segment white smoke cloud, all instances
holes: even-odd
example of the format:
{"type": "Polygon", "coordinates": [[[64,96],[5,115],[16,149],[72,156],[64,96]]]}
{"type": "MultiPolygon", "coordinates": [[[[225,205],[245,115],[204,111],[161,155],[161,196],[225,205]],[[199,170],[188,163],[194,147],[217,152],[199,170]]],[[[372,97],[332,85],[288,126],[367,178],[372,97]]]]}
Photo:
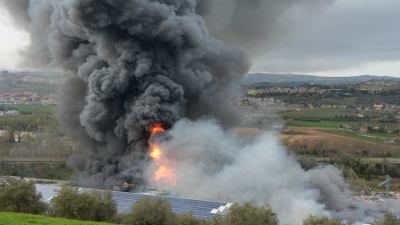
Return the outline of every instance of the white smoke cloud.
{"type": "Polygon", "coordinates": [[[265,133],[251,141],[245,141],[234,133],[223,129],[215,120],[201,120],[196,122],[181,120],[168,132],[169,138],[162,143],[162,147],[173,160],[169,163],[175,165],[177,176],[177,184],[171,190],[174,195],[205,199],[213,199],[241,203],[251,202],[257,205],[264,205],[269,204],[277,214],[281,224],[300,225],[309,215],[333,217],[342,219],[352,222],[360,221],[367,222],[373,222],[374,218],[381,217],[382,211],[391,204],[387,203],[378,206],[372,203],[354,202],[352,194],[340,171],[334,167],[328,166],[307,171],[303,170],[299,164],[287,151],[281,144],[278,137],[273,133],[265,133]]]}

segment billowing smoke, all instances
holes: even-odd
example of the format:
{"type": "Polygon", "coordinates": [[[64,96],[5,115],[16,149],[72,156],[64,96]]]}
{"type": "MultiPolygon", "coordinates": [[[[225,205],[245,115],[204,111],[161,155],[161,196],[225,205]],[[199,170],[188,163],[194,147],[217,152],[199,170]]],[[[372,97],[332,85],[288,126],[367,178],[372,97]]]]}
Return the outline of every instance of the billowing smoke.
{"type": "Polygon", "coordinates": [[[384,212],[393,209],[399,208],[399,204],[389,200],[381,203],[374,203],[363,201],[356,201],[349,187],[344,180],[340,171],[334,167],[330,166],[304,171],[296,160],[289,155],[286,149],[282,146],[274,133],[266,133],[249,142],[231,132],[224,129],[214,120],[202,120],[195,122],[181,120],[168,133],[169,138],[162,143],[162,147],[168,154],[172,160],[167,164],[175,166],[177,179],[176,186],[172,189],[173,193],[201,199],[221,199],[227,201],[242,203],[251,202],[258,205],[270,204],[277,214],[281,224],[299,225],[310,215],[325,216],[342,219],[351,223],[358,222],[367,222],[371,223],[383,216],[384,212]]]}
{"type": "MultiPolygon", "coordinates": [[[[84,152],[71,158],[70,163],[90,184],[113,184],[124,181],[141,183],[141,168],[145,162],[147,147],[147,131],[154,123],[161,122],[167,126],[171,126],[182,117],[195,118],[206,116],[221,118],[226,124],[233,122],[236,117],[230,101],[233,91],[242,75],[247,72],[249,66],[246,56],[236,49],[225,47],[221,42],[212,38],[206,28],[204,20],[197,12],[199,7],[197,0],[161,0],[157,1],[137,0],[65,0],[58,1],[41,0],[33,0],[26,4],[20,4],[22,8],[28,7],[30,22],[29,30],[33,41],[31,52],[39,62],[43,61],[52,66],[61,67],[71,72],[71,80],[67,83],[63,101],[59,111],[61,123],[81,141],[84,152]]],[[[16,6],[8,1],[6,5],[16,6]]],[[[17,7],[11,7],[13,13],[17,7]]]]}
{"type": "Polygon", "coordinates": [[[204,117],[214,117],[224,126],[234,122],[236,117],[230,100],[234,95],[240,77],[248,71],[249,65],[246,55],[234,48],[228,47],[212,37],[207,28],[211,27],[212,33],[226,40],[252,47],[270,32],[276,30],[278,26],[268,21],[279,18],[280,23],[285,20],[280,13],[289,14],[299,12],[323,1],[314,0],[250,1],[235,0],[229,1],[168,0],[0,0],[19,20],[18,24],[30,31],[32,46],[26,51],[27,63],[62,68],[69,72],[69,80],[66,84],[58,116],[63,127],[80,142],[82,152],[72,157],[69,163],[78,173],[86,184],[98,186],[111,186],[126,180],[139,186],[152,181],[147,179],[149,163],[147,154],[148,148],[149,129],[153,124],[161,122],[171,130],[169,140],[162,143],[175,165],[178,180],[176,187],[172,191],[179,195],[261,204],[271,204],[277,212],[282,223],[298,224],[310,214],[332,216],[355,221],[359,219],[368,220],[369,215],[379,215],[378,207],[371,205],[364,206],[350,201],[351,192],[337,169],[330,167],[321,168],[305,172],[294,159],[290,157],[274,135],[265,135],[249,143],[226,131],[217,122],[203,121],[192,123],[181,118],[188,118],[194,120],[204,117]],[[273,29],[262,29],[265,24],[270,25],[273,29]],[[225,13],[222,8],[230,11],[225,13]]]}

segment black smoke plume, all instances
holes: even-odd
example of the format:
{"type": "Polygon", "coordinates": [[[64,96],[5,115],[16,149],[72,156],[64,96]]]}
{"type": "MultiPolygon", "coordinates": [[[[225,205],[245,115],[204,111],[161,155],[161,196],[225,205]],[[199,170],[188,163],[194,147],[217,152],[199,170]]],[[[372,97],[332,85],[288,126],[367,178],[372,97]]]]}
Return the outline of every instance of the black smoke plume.
{"type": "Polygon", "coordinates": [[[23,18],[24,24],[30,24],[29,29],[33,42],[29,58],[36,58],[38,62],[65,69],[70,72],[70,79],[66,86],[59,114],[63,126],[80,141],[83,152],[70,158],[70,165],[78,171],[86,183],[99,186],[115,184],[123,181],[142,183],[142,168],[146,158],[148,130],[155,123],[161,122],[170,127],[182,117],[195,118],[206,116],[217,117],[227,123],[233,122],[235,118],[230,102],[232,89],[240,78],[248,69],[248,63],[244,54],[234,49],[225,47],[222,43],[211,37],[202,18],[199,14],[199,3],[195,0],[67,0],[54,1],[46,0],[19,1],[3,0],[11,12],[17,13],[16,10],[28,12],[29,18],[23,18]]]}
{"type": "Polygon", "coordinates": [[[338,170],[332,166],[306,171],[281,147],[276,136],[263,135],[252,143],[244,143],[236,136],[227,132],[213,121],[205,120],[190,122],[181,118],[215,117],[226,124],[235,122],[235,115],[230,106],[230,98],[239,79],[248,69],[247,57],[238,50],[224,45],[210,35],[206,27],[211,28],[213,34],[248,48],[257,48],[261,39],[280,27],[272,20],[291,21],[293,12],[329,1],[319,0],[248,0],[204,0],[29,0],[0,0],[18,20],[17,24],[29,30],[32,44],[25,54],[30,64],[64,68],[69,72],[69,80],[65,87],[62,103],[58,114],[63,127],[80,141],[82,152],[71,158],[70,165],[77,170],[85,184],[105,187],[127,181],[139,186],[146,183],[148,130],[153,124],[161,122],[170,128],[170,138],[163,143],[169,154],[178,155],[176,162],[178,183],[172,190],[175,194],[193,197],[223,199],[240,203],[249,201],[260,205],[269,204],[273,206],[282,223],[300,225],[309,214],[341,218],[351,222],[372,222],[391,208],[397,208],[394,201],[373,204],[363,201],[355,201],[349,188],[338,170]]]}

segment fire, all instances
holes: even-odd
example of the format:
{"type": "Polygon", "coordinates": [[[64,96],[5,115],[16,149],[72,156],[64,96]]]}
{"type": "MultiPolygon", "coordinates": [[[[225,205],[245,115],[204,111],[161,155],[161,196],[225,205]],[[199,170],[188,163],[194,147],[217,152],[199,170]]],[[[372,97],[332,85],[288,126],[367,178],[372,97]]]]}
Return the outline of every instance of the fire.
{"type": "Polygon", "coordinates": [[[156,144],[154,144],[150,143],[151,150],[149,154],[149,155],[153,160],[158,161],[160,160],[163,154],[162,153],[162,149],[156,144]]]}
{"type": "Polygon", "coordinates": [[[155,124],[151,129],[151,133],[150,131],[151,136],[154,136],[158,134],[166,132],[165,131],[165,130],[162,125],[163,124],[156,123],[158,124],[155,124]]]}
{"type": "Polygon", "coordinates": [[[176,184],[176,177],[175,168],[171,167],[168,162],[168,159],[165,157],[164,152],[160,145],[152,140],[154,136],[161,134],[165,132],[165,130],[162,125],[163,124],[156,124],[151,128],[150,133],[151,135],[149,143],[150,148],[149,155],[149,156],[155,163],[156,168],[153,174],[153,179],[158,183],[164,182],[171,186],[175,186],[176,184]]]}
{"type": "Polygon", "coordinates": [[[176,184],[176,179],[175,170],[167,167],[165,166],[161,166],[155,171],[154,175],[154,179],[158,182],[162,181],[166,181],[169,184],[173,186],[177,185],[176,184]]]}

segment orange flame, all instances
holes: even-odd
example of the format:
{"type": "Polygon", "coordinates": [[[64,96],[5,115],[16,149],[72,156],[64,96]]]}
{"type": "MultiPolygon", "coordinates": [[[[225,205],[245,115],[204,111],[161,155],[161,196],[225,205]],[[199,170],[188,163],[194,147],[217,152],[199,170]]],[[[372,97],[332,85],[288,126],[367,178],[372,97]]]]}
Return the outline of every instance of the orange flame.
{"type": "Polygon", "coordinates": [[[162,165],[155,171],[154,176],[154,178],[157,182],[164,181],[173,186],[177,185],[176,184],[176,177],[175,170],[162,165]]]}
{"type": "Polygon", "coordinates": [[[151,150],[149,154],[149,155],[153,160],[158,161],[161,159],[162,155],[163,155],[162,150],[157,144],[151,143],[150,144],[151,150]]]}
{"type": "Polygon", "coordinates": [[[166,132],[165,131],[165,130],[162,125],[163,124],[158,123],[156,124],[151,128],[151,133],[150,131],[151,136],[154,136],[158,134],[166,132]]]}
{"type": "Polygon", "coordinates": [[[164,152],[160,145],[152,141],[152,137],[156,135],[161,134],[165,132],[165,130],[162,126],[162,124],[156,124],[151,128],[150,133],[151,135],[149,143],[150,147],[149,157],[155,162],[156,168],[153,174],[153,178],[156,182],[160,183],[161,182],[165,182],[169,185],[174,186],[176,185],[176,178],[175,169],[170,167],[167,163],[165,163],[166,159],[164,155],[164,152]]]}

